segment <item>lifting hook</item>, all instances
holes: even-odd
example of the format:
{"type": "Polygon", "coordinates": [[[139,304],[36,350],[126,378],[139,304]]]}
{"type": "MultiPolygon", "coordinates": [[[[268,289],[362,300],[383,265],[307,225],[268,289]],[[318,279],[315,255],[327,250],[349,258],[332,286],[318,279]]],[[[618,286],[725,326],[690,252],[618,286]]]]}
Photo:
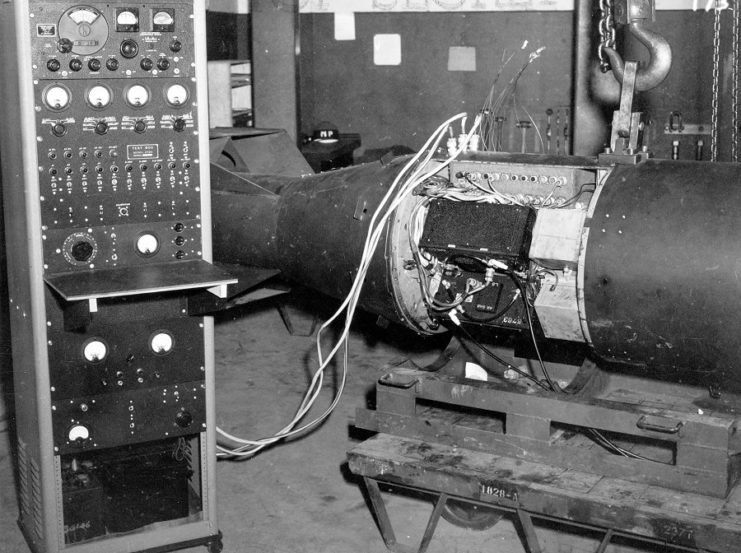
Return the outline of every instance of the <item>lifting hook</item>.
{"type": "MultiPolygon", "coordinates": [[[[646,91],[658,86],[668,75],[672,62],[672,52],[668,41],[661,35],[644,27],[643,19],[633,21],[627,26],[630,33],[634,35],[649,51],[651,57],[649,65],[639,69],[636,76],[635,91],[646,91]]],[[[604,51],[610,62],[615,78],[622,84],[625,67],[625,62],[617,51],[612,48],[605,47],[604,51]]]]}

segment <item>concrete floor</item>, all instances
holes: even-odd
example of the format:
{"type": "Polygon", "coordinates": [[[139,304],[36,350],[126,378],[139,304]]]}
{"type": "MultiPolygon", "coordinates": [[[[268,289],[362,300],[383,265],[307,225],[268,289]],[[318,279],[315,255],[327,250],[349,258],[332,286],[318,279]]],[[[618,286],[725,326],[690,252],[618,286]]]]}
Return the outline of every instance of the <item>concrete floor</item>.
{"type": "MultiPolygon", "coordinates": [[[[266,451],[252,459],[240,462],[219,462],[217,476],[219,525],[224,536],[224,552],[299,553],[387,552],[357,480],[346,469],[345,454],[359,436],[351,427],[355,408],[364,405],[385,364],[402,356],[430,356],[424,349],[435,347],[392,327],[382,332],[370,319],[361,317],[350,340],[350,373],[342,401],[323,426],[305,436],[266,451]]],[[[270,301],[219,316],[216,327],[217,391],[218,426],[248,438],[264,437],[279,429],[292,415],[306,388],[310,372],[316,366],[315,337],[290,336],[277,311],[270,301]]],[[[428,553],[466,553],[471,552],[524,553],[511,521],[504,520],[485,532],[457,528],[442,520],[428,553]]],[[[0,432],[0,553],[19,553],[28,551],[16,524],[17,510],[8,444],[9,432],[0,432]]],[[[390,515],[399,540],[418,543],[431,508],[431,503],[393,494],[388,499],[390,515]]],[[[548,530],[539,530],[542,544],[549,553],[594,551],[598,544],[593,540],[574,536],[564,537],[548,530]]],[[[337,378],[331,376],[319,402],[322,410],[329,401],[337,378]]],[[[312,321],[307,312],[299,312],[295,323],[306,329],[312,321]]],[[[204,547],[187,550],[203,552],[204,547]]]]}

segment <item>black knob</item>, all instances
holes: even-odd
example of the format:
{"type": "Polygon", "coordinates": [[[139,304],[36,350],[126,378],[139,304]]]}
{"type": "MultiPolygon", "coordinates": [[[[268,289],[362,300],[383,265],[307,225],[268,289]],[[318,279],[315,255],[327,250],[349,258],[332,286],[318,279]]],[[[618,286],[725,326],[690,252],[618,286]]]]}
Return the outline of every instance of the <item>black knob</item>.
{"type": "Polygon", "coordinates": [[[108,130],[108,123],[105,121],[100,121],[96,122],[95,128],[95,132],[100,135],[106,134],[108,130]]]}
{"type": "Polygon", "coordinates": [[[68,53],[72,51],[73,45],[72,40],[65,38],[63,38],[58,41],[57,46],[58,51],[62,53],[68,53]]]}
{"type": "Polygon", "coordinates": [[[184,251],[180,250],[178,250],[175,255],[175,257],[179,260],[184,258],[186,254],[185,253],[184,251]]]}
{"type": "Polygon", "coordinates": [[[58,71],[61,67],[61,63],[57,59],[53,58],[47,61],[47,69],[50,71],[54,72],[58,71]]]}
{"type": "Polygon", "coordinates": [[[106,68],[111,71],[115,71],[117,70],[119,66],[119,62],[117,59],[113,58],[109,58],[106,62],[106,68]]]}
{"type": "Polygon", "coordinates": [[[182,428],[186,428],[191,425],[193,421],[193,417],[191,413],[187,411],[183,410],[178,412],[175,418],[176,424],[182,428]]]}
{"type": "Polygon", "coordinates": [[[85,262],[89,260],[93,255],[94,249],[91,243],[86,241],[79,241],[72,246],[71,251],[71,255],[76,261],[81,262],[85,262]]]}
{"type": "Polygon", "coordinates": [[[184,229],[184,224],[180,222],[178,222],[173,226],[173,230],[178,233],[182,232],[184,229]]]}
{"type": "Polygon", "coordinates": [[[159,58],[157,62],[157,65],[158,69],[163,71],[166,70],[170,67],[170,63],[168,59],[166,58],[159,58]]]}
{"type": "Polygon", "coordinates": [[[65,135],[67,131],[66,126],[62,123],[58,122],[53,125],[52,126],[52,132],[55,136],[60,137],[65,135]]]}
{"type": "Polygon", "coordinates": [[[143,58],[140,63],[141,68],[146,71],[148,71],[152,69],[154,64],[154,62],[149,58],[143,58]]]}
{"type": "Polygon", "coordinates": [[[140,133],[140,134],[145,132],[147,128],[146,122],[145,121],[140,119],[135,122],[134,128],[135,132],[140,133]]]}
{"type": "Polygon", "coordinates": [[[186,121],[182,118],[176,118],[173,122],[173,129],[177,132],[182,132],[186,127],[186,121]]]}
{"type": "Polygon", "coordinates": [[[127,39],[121,42],[120,51],[123,56],[128,59],[135,57],[138,53],[138,45],[133,39],[127,39]]]}
{"type": "Polygon", "coordinates": [[[100,70],[101,68],[101,60],[96,58],[94,58],[89,60],[88,65],[89,69],[96,72],[100,70]]]}
{"type": "Polygon", "coordinates": [[[174,241],[177,246],[182,246],[185,242],[185,238],[182,236],[177,236],[174,241]]]}
{"type": "Polygon", "coordinates": [[[77,58],[72,58],[74,59],[70,60],[69,65],[70,69],[75,72],[81,70],[83,66],[83,64],[81,60],[77,58]]]}
{"type": "Polygon", "coordinates": [[[179,40],[175,39],[173,39],[170,43],[169,47],[172,52],[179,52],[182,48],[182,44],[179,40]]]}

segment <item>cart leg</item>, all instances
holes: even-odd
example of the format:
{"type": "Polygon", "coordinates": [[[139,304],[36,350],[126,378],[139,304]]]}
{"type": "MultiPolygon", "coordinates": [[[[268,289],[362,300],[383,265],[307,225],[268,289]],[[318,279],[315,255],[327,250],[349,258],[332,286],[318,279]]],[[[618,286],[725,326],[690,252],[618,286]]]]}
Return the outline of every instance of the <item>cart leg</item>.
{"type": "Polygon", "coordinates": [[[542,550],[540,546],[536,535],[530,514],[521,509],[517,509],[517,519],[525,541],[524,545],[525,545],[529,553],[542,553],[542,550]]]}

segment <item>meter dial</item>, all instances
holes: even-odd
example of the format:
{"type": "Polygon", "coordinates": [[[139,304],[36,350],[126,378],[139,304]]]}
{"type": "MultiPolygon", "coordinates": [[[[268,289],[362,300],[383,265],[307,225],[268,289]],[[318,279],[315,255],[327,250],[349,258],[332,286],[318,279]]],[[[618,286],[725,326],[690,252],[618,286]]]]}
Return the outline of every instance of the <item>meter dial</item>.
{"type": "Polygon", "coordinates": [[[112,94],[110,89],[103,85],[95,85],[88,90],[86,94],[86,100],[91,107],[101,109],[110,105],[112,98],[112,94]]]}
{"type": "Polygon", "coordinates": [[[72,53],[79,55],[90,55],[96,53],[104,47],[109,33],[108,23],[103,15],[97,8],[90,6],[76,6],[65,11],[59,21],[58,31],[60,41],[70,41],[72,45],[72,53]]]}
{"type": "Polygon", "coordinates": [[[104,360],[107,356],[108,352],[108,348],[105,342],[99,338],[93,338],[86,342],[83,347],[83,355],[86,360],[91,363],[96,363],[104,360]]]}
{"type": "Polygon", "coordinates": [[[116,11],[116,28],[117,32],[139,32],[139,12],[137,8],[118,8],[116,11]]]}
{"type": "Polygon", "coordinates": [[[150,337],[150,348],[155,354],[164,355],[168,353],[173,349],[174,341],[172,336],[169,332],[163,331],[159,331],[150,337]]]}
{"type": "Polygon", "coordinates": [[[170,9],[158,9],[153,12],[152,18],[153,24],[155,27],[155,31],[164,31],[171,30],[174,25],[174,12],[170,9]]]}
{"type": "Polygon", "coordinates": [[[138,253],[146,257],[153,256],[159,249],[159,241],[156,236],[150,233],[145,233],[140,235],[136,242],[135,246],[138,253]]]}
{"type": "Polygon", "coordinates": [[[45,89],[42,96],[44,104],[50,109],[56,111],[61,111],[69,106],[71,97],[68,89],[61,85],[51,85],[45,89]]]}
{"type": "Polygon", "coordinates": [[[129,87],[125,92],[125,99],[128,105],[135,107],[141,107],[147,104],[150,99],[150,95],[149,91],[145,86],[137,84],[129,87]]]}
{"type": "Polygon", "coordinates": [[[175,84],[168,86],[165,90],[165,98],[168,104],[174,107],[181,107],[187,100],[189,95],[186,87],[180,84],[175,84]]]}

